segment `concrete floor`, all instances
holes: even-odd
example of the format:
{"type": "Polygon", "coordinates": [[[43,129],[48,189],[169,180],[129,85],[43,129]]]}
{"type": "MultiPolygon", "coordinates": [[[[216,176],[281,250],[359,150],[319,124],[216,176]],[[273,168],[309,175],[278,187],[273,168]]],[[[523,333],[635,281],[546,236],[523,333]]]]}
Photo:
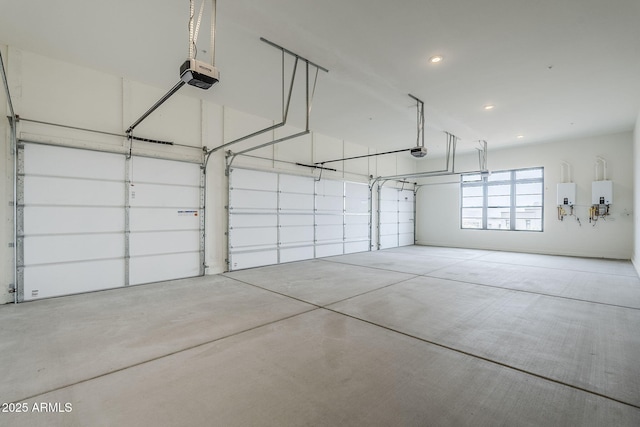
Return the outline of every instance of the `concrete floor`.
{"type": "Polygon", "coordinates": [[[640,280],[629,262],[416,246],[238,271],[218,276],[197,278],[0,307],[0,401],[19,403],[28,413],[2,412],[16,409],[16,405],[0,407],[0,425],[6,426],[199,426],[337,426],[640,426],[640,280]],[[44,404],[49,412],[34,412],[44,404]]]}

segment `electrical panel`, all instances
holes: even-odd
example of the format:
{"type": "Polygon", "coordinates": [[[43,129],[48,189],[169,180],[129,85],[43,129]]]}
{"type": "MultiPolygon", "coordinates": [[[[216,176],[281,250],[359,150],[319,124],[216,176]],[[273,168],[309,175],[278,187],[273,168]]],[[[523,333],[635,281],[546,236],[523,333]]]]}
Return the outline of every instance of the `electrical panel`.
{"type": "Polygon", "coordinates": [[[557,205],[560,206],[564,205],[571,206],[575,205],[576,201],[576,191],[577,185],[574,183],[558,183],[557,186],[557,205]]]}
{"type": "Polygon", "coordinates": [[[613,181],[593,181],[592,184],[592,205],[608,205],[612,204],[613,200],[613,181]]]}

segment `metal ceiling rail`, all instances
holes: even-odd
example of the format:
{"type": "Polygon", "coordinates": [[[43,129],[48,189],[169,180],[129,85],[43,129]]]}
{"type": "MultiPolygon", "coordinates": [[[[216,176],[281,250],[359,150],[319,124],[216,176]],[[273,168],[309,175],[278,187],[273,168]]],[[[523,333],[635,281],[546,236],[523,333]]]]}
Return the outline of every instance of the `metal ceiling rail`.
{"type": "Polygon", "coordinates": [[[376,153],[365,155],[356,156],[345,158],[336,159],[318,162],[315,162],[314,165],[319,165],[321,166],[327,163],[331,163],[335,162],[351,160],[371,157],[391,154],[409,151],[412,149],[399,149],[401,150],[396,150],[385,152],[380,153],[376,153]]]}
{"type": "Polygon", "coordinates": [[[172,88],[155,103],[138,119],[124,132],[130,136],[134,129],[152,113],[172,96],[187,82],[181,80],[172,87],[172,88]]]}
{"type": "Polygon", "coordinates": [[[17,258],[18,254],[17,241],[18,243],[17,228],[18,207],[17,192],[18,187],[17,178],[18,167],[17,144],[17,127],[18,117],[15,113],[9,88],[7,76],[2,55],[0,51],[0,71],[4,85],[10,116],[8,116],[11,132],[10,136],[11,152],[13,156],[13,205],[12,207],[14,224],[13,229],[13,280],[11,291],[14,295],[14,304],[18,303],[18,294],[17,290],[18,280],[18,262],[17,258]]]}
{"type": "Polygon", "coordinates": [[[104,135],[122,138],[129,138],[138,141],[154,143],[164,145],[170,145],[194,149],[202,151],[202,147],[198,147],[169,141],[163,141],[152,139],[132,136],[124,134],[99,130],[73,126],[38,120],[30,119],[22,117],[17,117],[17,121],[27,122],[68,129],[104,135]]]}

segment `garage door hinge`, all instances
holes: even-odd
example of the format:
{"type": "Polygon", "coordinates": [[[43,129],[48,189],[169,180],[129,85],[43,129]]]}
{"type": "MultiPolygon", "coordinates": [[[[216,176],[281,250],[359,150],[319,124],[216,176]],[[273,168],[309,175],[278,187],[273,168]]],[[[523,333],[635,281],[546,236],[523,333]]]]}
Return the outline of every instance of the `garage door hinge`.
{"type": "Polygon", "coordinates": [[[9,285],[9,289],[8,293],[13,294],[11,293],[16,293],[16,289],[14,285],[12,284],[9,285]]]}
{"type": "Polygon", "coordinates": [[[14,206],[14,201],[10,201],[8,202],[9,206],[14,206]]]}
{"type": "Polygon", "coordinates": [[[11,248],[12,248],[16,245],[12,242],[10,242],[9,244],[8,242],[8,247],[11,248]]]}

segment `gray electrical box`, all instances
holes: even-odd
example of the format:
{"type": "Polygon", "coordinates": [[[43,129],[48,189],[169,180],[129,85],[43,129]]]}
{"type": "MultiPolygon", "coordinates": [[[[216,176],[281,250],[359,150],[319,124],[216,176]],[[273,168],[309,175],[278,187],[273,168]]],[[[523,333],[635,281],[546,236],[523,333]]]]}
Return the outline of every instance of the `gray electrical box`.
{"type": "Polygon", "coordinates": [[[592,184],[592,204],[596,205],[600,204],[604,205],[608,205],[612,204],[613,200],[613,181],[593,181],[592,184]]]}
{"type": "Polygon", "coordinates": [[[576,201],[576,191],[577,187],[575,183],[558,183],[557,186],[557,205],[560,206],[566,205],[571,206],[575,205],[576,201]]]}

